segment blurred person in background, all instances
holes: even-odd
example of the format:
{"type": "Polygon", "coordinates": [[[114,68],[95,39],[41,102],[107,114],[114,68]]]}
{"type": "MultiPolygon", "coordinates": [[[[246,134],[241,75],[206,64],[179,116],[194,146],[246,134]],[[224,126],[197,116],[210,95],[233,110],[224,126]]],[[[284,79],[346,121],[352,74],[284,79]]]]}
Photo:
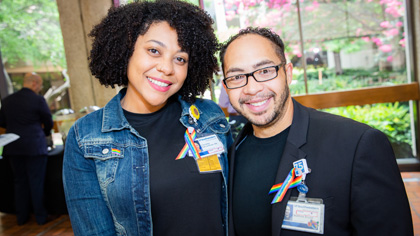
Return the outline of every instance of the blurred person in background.
{"type": "Polygon", "coordinates": [[[236,137],[247,122],[247,119],[236,111],[232,106],[230,102],[225,88],[222,85],[220,92],[219,100],[218,104],[222,109],[225,115],[225,116],[229,118],[229,124],[231,125],[231,129],[233,138],[237,138],[236,137]]]}
{"type": "Polygon", "coordinates": [[[42,88],[42,79],[37,73],[27,73],[24,77],[23,84],[23,88],[17,92],[5,98],[0,109],[0,127],[6,128],[6,133],[13,133],[19,135],[20,138],[4,147],[3,156],[9,160],[14,174],[15,198],[15,203],[18,225],[22,225],[26,223],[30,216],[32,204],[37,224],[42,225],[47,222],[47,212],[44,206],[44,184],[47,162],[47,144],[46,137],[50,135],[53,124],[51,113],[45,100],[42,96],[38,94],[42,88]]]}

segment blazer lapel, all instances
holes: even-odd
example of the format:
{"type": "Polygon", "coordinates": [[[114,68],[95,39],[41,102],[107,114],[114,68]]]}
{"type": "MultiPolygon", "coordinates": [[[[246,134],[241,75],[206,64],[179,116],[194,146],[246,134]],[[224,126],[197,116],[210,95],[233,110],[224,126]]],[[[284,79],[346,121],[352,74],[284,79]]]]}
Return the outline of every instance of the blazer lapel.
{"type": "MultiPolygon", "coordinates": [[[[293,162],[306,157],[306,153],[299,148],[306,143],[306,140],[309,122],[309,115],[305,108],[293,99],[294,107],[293,121],[289,131],[289,133],[280,164],[277,172],[275,184],[283,182],[292,168],[293,168],[293,162]]],[[[273,204],[272,207],[272,236],[279,236],[281,233],[281,228],[287,203],[290,198],[291,194],[291,190],[288,190],[284,198],[281,202],[273,204]]]]}
{"type": "Polygon", "coordinates": [[[239,134],[235,141],[231,147],[228,153],[229,167],[229,171],[228,192],[228,207],[229,211],[228,218],[228,234],[230,235],[234,235],[236,234],[234,230],[233,219],[232,214],[233,216],[233,204],[232,204],[234,171],[235,165],[234,166],[235,160],[235,156],[236,150],[245,137],[253,131],[252,126],[250,122],[248,122],[243,128],[239,134]]]}

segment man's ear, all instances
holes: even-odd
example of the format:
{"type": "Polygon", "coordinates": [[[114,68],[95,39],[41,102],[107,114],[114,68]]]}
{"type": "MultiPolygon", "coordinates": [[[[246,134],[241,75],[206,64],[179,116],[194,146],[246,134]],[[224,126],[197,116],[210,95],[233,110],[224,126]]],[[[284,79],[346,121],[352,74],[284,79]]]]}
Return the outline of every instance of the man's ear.
{"type": "Polygon", "coordinates": [[[292,63],[288,63],[285,65],[286,69],[286,77],[288,85],[290,85],[292,81],[293,77],[293,65],[292,63]]]}
{"type": "Polygon", "coordinates": [[[227,91],[229,90],[227,89],[225,84],[222,79],[220,82],[223,86],[223,88],[227,91]]]}

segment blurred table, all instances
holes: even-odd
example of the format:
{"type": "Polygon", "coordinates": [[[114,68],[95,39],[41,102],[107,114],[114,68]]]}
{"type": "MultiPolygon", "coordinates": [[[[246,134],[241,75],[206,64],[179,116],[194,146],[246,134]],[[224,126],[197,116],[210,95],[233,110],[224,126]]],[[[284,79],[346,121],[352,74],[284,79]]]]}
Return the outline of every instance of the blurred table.
{"type": "MultiPolygon", "coordinates": [[[[49,214],[58,215],[63,214],[67,214],[67,210],[64,195],[64,191],[62,181],[62,172],[63,156],[64,152],[63,145],[58,145],[48,153],[48,159],[45,182],[45,205],[49,214]]],[[[11,214],[15,213],[14,200],[14,194],[13,173],[8,160],[6,156],[0,160],[0,212],[11,213],[11,214]]]]}

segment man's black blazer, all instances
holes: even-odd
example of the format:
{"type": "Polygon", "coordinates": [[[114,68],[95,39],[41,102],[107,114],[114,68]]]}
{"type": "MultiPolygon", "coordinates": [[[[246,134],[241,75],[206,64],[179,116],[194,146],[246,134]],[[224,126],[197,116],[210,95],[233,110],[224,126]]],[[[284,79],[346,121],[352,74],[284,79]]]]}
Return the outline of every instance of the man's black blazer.
{"type": "MultiPolygon", "coordinates": [[[[293,120],[278,169],[275,184],[283,182],[292,167],[292,163],[305,157],[312,172],[308,174],[305,181],[309,189],[306,197],[313,198],[322,198],[325,205],[324,235],[336,236],[353,235],[396,235],[400,236],[413,235],[413,228],[410,208],[405,190],[392,148],[386,136],[379,131],[368,126],[349,119],[318,111],[305,107],[293,100],[294,112],[293,120]]],[[[272,236],[311,235],[316,234],[287,230],[281,228],[285,212],[286,205],[291,196],[297,196],[298,192],[295,188],[288,191],[282,202],[272,205],[272,236]]],[[[252,132],[252,126],[248,123],[241,132],[230,151],[229,196],[229,235],[233,236],[235,233],[232,216],[232,183],[235,172],[235,150],[238,144],[244,137],[252,132]]]]}
{"type": "Polygon", "coordinates": [[[14,133],[20,136],[19,139],[6,145],[3,151],[3,155],[26,155],[30,156],[47,155],[47,145],[45,137],[49,135],[53,126],[53,123],[50,111],[44,98],[27,88],[22,88],[21,90],[5,98],[2,102],[0,112],[0,127],[6,128],[6,133],[14,133]]]}

